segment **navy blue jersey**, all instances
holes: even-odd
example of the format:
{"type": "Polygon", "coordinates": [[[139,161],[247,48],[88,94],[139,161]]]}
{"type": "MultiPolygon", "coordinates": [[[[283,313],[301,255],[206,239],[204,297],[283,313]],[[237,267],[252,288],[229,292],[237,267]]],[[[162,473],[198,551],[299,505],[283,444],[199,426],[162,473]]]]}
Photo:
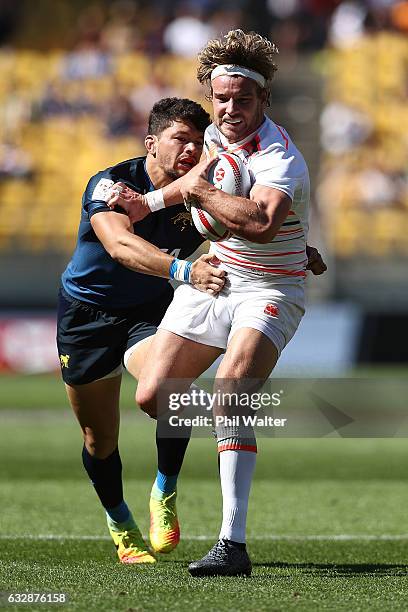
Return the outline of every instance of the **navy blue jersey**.
{"type": "MultiPolygon", "coordinates": [[[[106,308],[118,309],[127,308],[157,299],[168,292],[168,280],[131,271],[111,258],[96,235],[90,222],[92,216],[110,210],[104,199],[109,188],[115,183],[120,181],[139,193],[144,194],[154,189],[146,170],[145,156],[125,161],[98,173],[90,179],[82,199],[82,205],[77,244],[72,258],[62,276],[62,285],[67,293],[78,300],[106,308]]],[[[182,204],[166,208],[151,214],[141,221],[134,224],[134,233],[169,254],[184,259],[193,253],[204,240],[193,226],[190,215],[182,204]]]]}

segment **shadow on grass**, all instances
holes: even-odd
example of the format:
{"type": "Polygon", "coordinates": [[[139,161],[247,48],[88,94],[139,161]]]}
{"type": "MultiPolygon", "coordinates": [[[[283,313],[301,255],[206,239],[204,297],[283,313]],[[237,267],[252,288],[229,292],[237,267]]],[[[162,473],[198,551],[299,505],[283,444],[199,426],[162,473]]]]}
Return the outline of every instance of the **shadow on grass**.
{"type": "Polygon", "coordinates": [[[255,567],[263,568],[290,569],[296,569],[304,571],[306,573],[312,573],[316,574],[320,573],[326,575],[330,574],[334,577],[355,576],[360,575],[387,576],[394,576],[408,575],[408,564],[357,564],[303,563],[273,562],[259,562],[252,565],[255,567]]]}

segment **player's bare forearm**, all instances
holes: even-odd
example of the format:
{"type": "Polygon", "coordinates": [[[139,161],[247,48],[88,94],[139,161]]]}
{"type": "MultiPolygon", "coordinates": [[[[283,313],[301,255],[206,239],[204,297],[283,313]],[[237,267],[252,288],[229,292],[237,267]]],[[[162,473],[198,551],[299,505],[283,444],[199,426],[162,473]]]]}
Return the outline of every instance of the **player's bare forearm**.
{"type": "Polygon", "coordinates": [[[204,159],[185,175],[163,186],[153,193],[143,194],[139,194],[120,181],[112,187],[111,195],[106,204],[113,210],[118,206],[124,210],[127,214],[132,223],[138,222],[144,218],[154,210],[160,210],[161,206],[155,206],[151,207],[151,199],[155,193],[160,201],[166,207],[177,205],[183,202],[182,189],[187,176],[206,178],[209,166],[213,163],[213,160],[204,159]]]}
{"type": "Polygon", "coordinates": [[[92,226],[97,236],[109,254],[115,261],[134,271],[158,277],[169,278],[169,268],[174,258],[163,252],[155,246],[140,237],[133,234],[131,225],[127,216],[119,214],[115,212],[102,212],[92,216],[91,221],[92,226]]]}
{"type": "MultiPolygon", "coordinates": [[[[127,216],[114,212],[102,212],[92,216],[91,221],[92,226],[97,236],[110,256],[117,262],[133,271],[149,275],[170,279],[170,268],[175,259],[155,246],[138,236],[133,234],[133,228],[127,216]]],[[[184,280],[200,290],[214,295],[221,290],[225,283],[225,272],[217,268],[212,255],[203,255],[192,264],[189,278],[184,280]]],[[[179,264],[183,263],[177,259],[179,264]]]]}
{"type": "Polygon", "coordinates": [[[183,199],[180,188],[182,177],[170,183],[162,188],[165,207],[168,207],[182,203],[183,199]]]}
{"type": "Polygon", "coordinates": [[[126,232],[118,236],[110,252],[111,257],[124,266],[134,271],[154,276],[165,278],[169,278],[169,272],[170,266],[174,258],[163,252],[138,236],[134,236],[128,232],[126,232]]]}
{"type": "Polygon", "coordinates": [[[193,204],[196,202],[219,221],[225,225],[233,234],[237,235],[249,240],[256,240],[264,221],[262,211],[257,207],[256,203],[244,198],[232,196],[206,183],[202,188],[198,187],[193,192],[185,193],[185,196],[189,203],[193,204]]]}
{"type": "MultiPolygon", "coordinates": [[[[131,234],[127,235],[125,233],[120,235],[111,255],[118,262],[132,270],[146,274],[168,278],[170,277],[169,273],[174,257],[167,255],[149,243],[138,237],[131,234]]],[[[214,256],[210,255],[203,255],[194,262],[191,266],[190,278],[189,283],[199,290],[214,295],[222,289],[225,283],[225,272],[216,268],[211,262],[214,256]]]]}
{"type": "MultiPolygon", "coordinates": [[[[125,211],[132,223],[139,222],[152,212],[149,206],[147,195],[140,194],[119,182],[114,185],[111,196],[106,204],[113,210],[118,207],[125,211]]],[[[180,190],[179,179],[174,182],[169,184],[162,188],[162,195],[165,207],[173,206],[182,203],[183,199],[180,190]]]]}
{"type": "Polygon", "coordinates": [[[290,198],[282,192],[275,189],[265,188],[253,188],[250,199],[230,195],[210,185],[207,181],[198,179],[193,183],[182,185],[183,196],[190,202],[197,201],[201,206],[222,223],[234,234],[256,243],[269,243],[274,237],[288,214],[291,204],[290,198]]]}

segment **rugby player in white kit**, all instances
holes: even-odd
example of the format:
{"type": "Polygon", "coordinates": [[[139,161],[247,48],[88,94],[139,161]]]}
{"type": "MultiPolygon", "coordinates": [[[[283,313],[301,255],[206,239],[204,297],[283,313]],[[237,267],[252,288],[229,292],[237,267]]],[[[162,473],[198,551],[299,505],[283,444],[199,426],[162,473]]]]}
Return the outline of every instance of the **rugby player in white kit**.
{"type": "MultiPolygon", "coordinates": [[[[218,41],[210,41],[199,56],[199,82],[210,84],[215,122],[205,131],[205,147],[209,158],[226,149],[244,160],[250,174],[252,187],[248,198],[232,196],[215,188],[205,180],[206,163],[199,165],[182,178],[155,194],[155,205],[171,205],[181,193],[186,201],[196,201],[234,234],[229,240],[212,244],[212,250],[227,273],[227,285],[217,296],[201,293],[188,286],[179,287],[157,333],[140,377],[136,400],[146,412],[156,415],[159,384],[165,379],[184,379],[186,385],[205,371],[216,358],[226,351],[216,374],[216,390],[243,392],[247,380],[256,380],[260,385],[267,379],[275,366],[280,354],[295,332],[304,313],[304,283],[307,263],[306,248],[309,202],[309,174],[303,157],[284,130],[264,115],[276,66],[274,62],[275,46],[260,35],[234,30],[218,41]]],[[[194,576],[251,574],[251,563],[245,548],[245,532],[248,501],[257,448],[253,428],[222,425],[216,428],[223,500],[223,519],[218,541],[203,559],[190,564],[189,571],[194,576]]]]}

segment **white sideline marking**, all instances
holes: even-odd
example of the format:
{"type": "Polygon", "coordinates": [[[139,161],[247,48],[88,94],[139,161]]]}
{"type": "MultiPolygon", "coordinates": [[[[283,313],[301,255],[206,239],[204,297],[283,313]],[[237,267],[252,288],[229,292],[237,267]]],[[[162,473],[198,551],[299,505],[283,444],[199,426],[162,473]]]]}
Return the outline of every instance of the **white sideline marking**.
{"type": "MultiPolygon", "coordinates": [[[[403,541],[408,540],[408,534],[383,534],[379,535],[365,534],[324,534],[304,535],[282,534],[278,535],[269,534],[262,536],[258,535],[254,536],[249,536],[247,540],[270,541],[403,541]]],[[[100,541],[107,541],[111,540],[110,536],[82,535],[58,534],[44,534],[34,535],[30,534],[22,535],[10,535],[0,534],[0,540],[32,540],[36,541],[55,540],[100,541]]],[[[186,535],[180,539],[187,541],[203,541],[214,540],[218,537],[215,535],[186,535]]]]}

